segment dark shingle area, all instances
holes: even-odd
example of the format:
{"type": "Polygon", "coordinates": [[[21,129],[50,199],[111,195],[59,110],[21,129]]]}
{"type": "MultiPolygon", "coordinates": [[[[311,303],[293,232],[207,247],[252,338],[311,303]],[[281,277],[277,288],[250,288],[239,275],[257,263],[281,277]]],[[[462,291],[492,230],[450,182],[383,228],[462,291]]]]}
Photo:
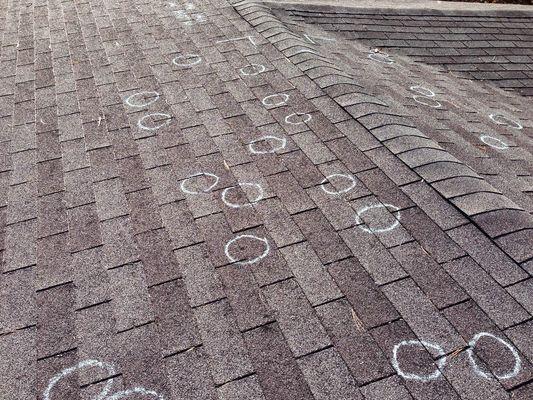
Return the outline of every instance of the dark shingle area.
{"type": "Polygon", "coordinates": [[[358,12],[344,8],[284,5],[254,1],[58,0],[0,0],[0,399],[160,399],[280,400],[409,399],[530,399],[533,395],[533,299],[532,138],[530,15],[423,15],[358,12]],[[467,81],[445,71],[461,65],[498,65],[496,85],[475,79],[467,81]],[[484,57],[480,62],[462,57],[484,57]]]}
{"type": "Polygon", "coordinates": [[[418,62],[435,66],[438,70],[465,79],[485,81],[507,90],[513,90],[525,96],[533,96],[533,24],[530,13],[508,12],[493,13],[441,11],[435,10],[369,9],[315,10],[314,6],[292,5],[286,8],[292,20],[318,25],[326,31],[331,31],[348,40],[354,40],[385,51],[408,56],[418,62]]]}

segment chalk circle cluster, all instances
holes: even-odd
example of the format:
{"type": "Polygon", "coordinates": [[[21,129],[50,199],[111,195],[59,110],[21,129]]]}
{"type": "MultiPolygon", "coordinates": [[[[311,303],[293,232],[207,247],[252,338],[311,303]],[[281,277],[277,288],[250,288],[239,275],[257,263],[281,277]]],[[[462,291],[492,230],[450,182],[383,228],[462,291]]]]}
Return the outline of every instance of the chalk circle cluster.
{"type": "Polygon", "coordinates": [[[335,174],[328,175],[319,185],[324,192],[331,195],[339,195],[351,191],[356,185],[356,179],[351,175],[339,173],[333,173],[335,174]],[[332,184],[332,181],[341,181],[339,180],[347,181],[347,185],[343,189],[335,190],[331,190],[325,185],[328,183],[332,184]]]}
{"type": "MultiPolygon", "coordinates": [[[[274,93],[276,94],[269,95],[263,98],[261,102],[266,107],[273,107],[271,108],[287,105],[290,96],[285,93],[274,93]]],[[[298,112],[294,112],[284,117],[285,124],[294,125],[300,125],[308,123],[312,118],[311,114],[298,112]]]]}
{"type": "MultiPolygon", "coordinates": [[[[479,332],[468,342],[468,349],[465,351],[468,357],[469,362],[475,374],[485,379],[492,379],[505,380],[510,379],[518,375],[521,371],[522,363],[520,356],[515,348],[509,343],[503,339],[498,337],[491,333],[485,332],[479,332]],[[474,354],[474,350],[479,340],[484,337],[493,339],[503,345],[511,354],[514,360],[514,365],[509,371],[500,374],[485,372],[479,365],[474,354]]],[[[415,380],[425,382],[438,379],[441,375],[447,363],[447,358],[444,350],[440,345],[421,340],[405,340],[395,345],[392,354],[392,364],[398,375],[408,380],[415,380]],[[437,363],[437,367],[434,372],[424,375],[404,371],[400,365],[398,358],[398,352],[403,347],[412,347],[414,346],[421,347],[430,350],[434,350],[438,356],[437,363]]]]}
{"type": "Polygon", "coordinates": [[[364,206],[356,211],[356,224],[364,231],[370,233],[382,233],[390,231],[399,226],[399,222],[401,217],[400,212],[398,207],[391,204],[379,203],[375,204],[364,206]],[[364,223],[362,217],[364,214],[371,210],[378,209],[382,208],[390,209],[395,215],[395,219],[390,225],[379,228],[373,228],[364,223]]]}
{"type": "MultiPolygon", "coordinates": [[[[172,119],[172,116],[166,113],[156,112],[142,116],[137,122],[137,126],[139,129],[151,131],[156,130],[170,123],[172,119]],[[155,124],[151,124],[148,122],[155,122],[155,124]]],[[[154,103],[159,100],[160,94],[155,91],[142,91],[131,95],[126,98],[125,102],[128,106],[138,108],[144,108],[154,103]]]]}
{"type": "Polygon", "coordinates": [[[435,108],[439,108],[443,105],[438,101],[434,99],[435,93],[431,90],[422,86],[418,85],[410,86],[410,90],[418,94],[413,96],[413,99],[418,103],[430,107],[435,108]]]}
{"type": "MultiPolygon", "coordinates": [[[[270,245],[267,239],[248,234],[242,234],[232,239],[225,244],[224,249],[225,255],[231,263],[242,265],[248,265],[256,263],[267,256],[270,251],[270,245]],[[263,252],[256,257],[245,260],[237,259],[232,255],[231,248],[238,242],[245,239],[257,241],[261,242],[264,246],[263,252]]],[[[257,183],[242,182],[237,185],[226,188],[222,191],[221,199],[225,205],[231,208],[236,208],[249,207],[261,200],[264,196],[264,189],[257,183]],[[230,191],[235,191],[239,187],[250,187],[257,192],[254,199],[249,202],[241,204],[233,202],[228,199],[230,191]]],[[[218,184],[220,179],[217,175],[206,172],[202,172],[191,176],[183,180],[180,185],[181,190],[185,193],[193,195],[202,193],[207,193],[214,189],[218,184]],[[192,187],[192,184],[202,176],[209,178],[213,181],[209,183],[201,189],[192,187]]]]}
{"type": "Polygon", "coordinates": [[[269,254],[270,250],[270,246],[269,242],[266,238],[262,238],[254,235],[246,234],[242,234],[232,239],[227,242],[224,248],[225,254],[228,259],[231,263],[242,265],[250,265],[258,262],[264,258],[269,254]],[[231,255],[231,250],[232,246],[236,245],[236,243],[245,239],[252,240],[260,242],[263,244],[264,248],[263,252],[256,257],[244,260],[238,259],[231,255]]]}
{"type": "MultiPolygon", "coordinates": [[[[264,191],[261,185],[257,183],[241,182],[237,186],[233,186],[226,188],[222,191],[221,198],[225,205],[231,208],[236,208],[249,207],[263,199],[264,195],[264,191]],[[256,192],[254,200],[241,204],[233,202],[228,199],[231,192],[235,191],[239,187],[250,187],[256,192]]],[[[194,195],[211,192],[218,184],[221,178],[215,174],[207,172],[201,172],[184,179],[180,184],[181,191],[187,194],[194,195]],[[206,186],[202,188],[197,187],[199,183],[206,186]],[[206,178],[203,183],[201,180],[202,176],[206,178]]]]}
{"type": "MultiPolygon", "coordinates": [[[[174,11],[177,19],[180,19],[181,22],[186,25],[191,25],[197,23],[205,22],[206,18],[204,14],[195,12],[196,6],[192,3],[185,4],[185,9],[182,9],[174,11]],[[191,18],[191,14],[192,16],[194,18],[191,18]]],[[[177,4],[171,3],[171,6],[175,6],[177,4]]]]}
{"type": "MultiPolygon", "coordinates": [[[[92,359],[88,359],[80,362],[76,365],[72,367],[69,367],[61,371],[49,380],[48,384],[43,393],[43,400],[53,400],[52,391],[62,379],[80,370],[90,368],[99,368],[103,370],[106,370],[109,376],[115,375],[115,370],[112,364],[92,359]]],[[[93,400],[118,400],[127,398],[133,395],[138,394],[158,400],[165,400],[165,397],[152,390],[146,389],[142,387],[135,387],[130,389],[119,391],[109,395],[114,381],[112,377],[106,380],[105,385],[101,391],[93,400]]]]}
{"type": "MultiPolygon", "coordinates": [[[[490,114],[489,117],[493,122],[499,125],[503,125],[513,129],[520,130],[524,127],[517,121],[513,119],[502,114],[490,114]]],[[[495,149],[500,150],[506,150],[511,146],[501,139],[487,134],[479,135],[479,139],[485,144],[495,149]]]]}

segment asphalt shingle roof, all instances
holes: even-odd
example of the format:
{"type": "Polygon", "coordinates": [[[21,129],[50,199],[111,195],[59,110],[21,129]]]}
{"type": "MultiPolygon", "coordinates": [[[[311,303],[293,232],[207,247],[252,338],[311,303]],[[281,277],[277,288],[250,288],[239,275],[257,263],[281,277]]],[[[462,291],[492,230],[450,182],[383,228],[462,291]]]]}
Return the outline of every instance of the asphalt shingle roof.
{"type": "Polygon", "coordinates": [[[394,399],[531,399],[533,395],[533,321],[532,116],[532,13],[499,11],[495,13],[360,10],[322,6],[218,0],[191,2],[97,0],[1,0],[0,11],[0,400],[239,399],[394,399]],[[484,64],[487,76],[469,69],[484,64]]]}

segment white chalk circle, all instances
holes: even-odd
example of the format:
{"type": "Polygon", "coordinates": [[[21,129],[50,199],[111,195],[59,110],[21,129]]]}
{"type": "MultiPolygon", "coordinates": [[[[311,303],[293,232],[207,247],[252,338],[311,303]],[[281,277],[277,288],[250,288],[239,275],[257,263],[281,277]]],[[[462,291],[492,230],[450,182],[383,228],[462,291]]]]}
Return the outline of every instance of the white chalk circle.
{"type": "MultiPolygon", "coordinates": [[[[107,363],[96,360],[89,359],[80,362],[75,366],[67,368],[63,370],[59,373],[50,379],[46,388],[43,393],[43,400],[51,400],[50,393],[51,395],[52,390],[59,381],[65,377],[81,369],[96,367],[107,371],[109,375],[115,375],[115,370],[113,366],[107,363]]],[[[104,400],[111,389],[113,383],[113,379],[111,378],[107,380],[107,381],[104,387],[98,396],[92,400],[104,400]]]]}
{"type": "Polygon", "coordinates": [[[202,62],[202,57],[196,54],[191,54],[187,53],[189,54],[183,54],[175,57],[172,61],[173,64],[180,67],[191,67],[196,65],[202,62]]]}
{"type": "Polygon", "coordinates": [[[214,179],[214,181],[212,184],[201,190],[202,192],[206,193],[212,190],[218,183],[220,179],[217,175],[211,173],[205,172],[201,172],[201,173],[191,176],[183,180],[180,185],[181,190],[185,193],[193,195],[199,194],[201,192],[187,188],[188,184],[191,180],[195,180],[202,176],[210,177],[214,179]]]}
{"type": "Polygon", "coordinates": [[[321,182],[320,186],[325,193],[332,195],[339,195],[348,192],[353,189],[356,185],[356,181],[354,177],[350,175],[344,174],[336,173],[328,176],[321,182]],[[349,181],[348,186],[343,189],[335,191],[330,190],[324,185],[327,183],[331,183],[332,178],[341,178],[349,181]]]}
{"type": "Polygon", "coordinates": [[[176,18],[177,18],[184,20],[188,20],[189,18],[189,17],[186,11],[182,9],[174,11],[176,18]]]}
{"type": "Polygon", "coordinates": [[[151,130],[156,130],[164,126],[169,124],[171,122],[172,116],[168,114],[156,112],[156,113],[147,114],[139,119],[137,124],[138,128],[153,131],[151,130]],[[155,125],[151,126],[145,125],[144,121],[149,118],[152,118],[155,117],[157,118],[161,116],[163,121],[155,125]]]}
{"type": "Polygon", "coordinates": [[[291,113],[285,117],[285,123],[293,125],[299,125],[304,124],[308,122],[312,119],[311,115],[307,113],[291,113]]]}
{"type": "Polygon", "coordinates": [[[145,107],[156,102],[160,97],[159,93],[155,91],[145,91],[143,92],[135,93],[126,98],[125,103],[132,107],[138,107],[140,108],[145,107]],[[135,101],[138,97],[141,100],[148,98],[149,100],[142,102],[135,101]]]}
{"type": "Polygon", "coordinates": [[[410,90],[416,92],[421,95],[428,97],[434,97],[435,95],[435,93],[433,91],[422,86],[416,85],[410,87],[410,90]]]}
{"type": "Polygon", "coordinates": [[[370,233],[381,233],[385,232],[390,231],[399,226],[400,214],[399,208],[393,205],[389,204],[383,204],[379,203],[363,207],[356,211],[356,222],[363,231],[370,233]],[[382,228],[371,228],[365,225],[361,217],[365,213],[373,209],[377,209],[382,208],[393,209],[396,214],[395,221],[390,225],[386,227],[382,228]]]}
{"type": "Polygon", "coordinates": [[[240,187],[247,186],[252,187],[257,190],[257,194],[254,200],[244,204],[233,203],[227,199],[228,193],[233,190],[237,188],[236,186],[229,187],[223,190],[221,197],[223,202],[229,207],[234,208],[249,207],[258,202],[264,197],[264,193],[263,189],[260,184],[254,183],[248,183],[244,182],[239,184],[240,187]]]}
{"type": "Polygon", "coordinates": [[[270,95],[263,98],[262,103],[264,106],[271,107],[276,107],[287,104],[288,101],[290,96],[288,94],[282,93],[275,93],[277,94],[270,95]]]}
{"type": "Polygon", "coordinates": [[[253,235],[243,234],[245,235],[240,235],[232,239],[226,243],[225,248],[225,254],[228,259],[231,263],[234,263],[242,265],[248,265],[253,264],[259,261],[267,256],[270,250],[270,246],[268,240],[265,238],[261,238],[253,235]],[[265,249],[261,255],[252,259],[248,260],[242,260],[240,261],[234,258],[230,253],[230,246],[236,242],[243,239],[250,239],[260,241],[264,243],[265,249]]]}
{"type": "Polygon", "coordinates": [[[501,114],[490,114],[489,117],[491,120],[497,124],[501,125],[505,125],[511,128],[519,130],[523,129],[523,126],[518,122],[501,114]]]}
{"type": "Polygon", "coordinates": [[[267,68],[263,65],[259,64],[253,64],[240,68],[240,73],[245,76],[254,76],[259,74],[265,71],[266,69],[267,68]]]}
{"type": "Polygon", "coordinates": [[[504,150],[509,148],[509,145],[504,142],[500,139],[487,135],[482,135],[479,137],[482,142],[491,147],[500,150],[504,150]]]}
{"type": "Polygon", "coordinates": [[[486,379],[491,379],[493,375],[483,371],[478,365],[473,353],[476,345],[479,340],[483,337],[489,337],[499,342],[507,348],[511,353],[515,361],[514,365],[512,370],[505,374],[500,375],[494,374],[493,376],[498,379],[503,380],[512,378],[518,375],[521,369],[521,359],[516,349],[510,344],[504,340],[490,333],[486,332],[480,332],[473,337],[469,343],[468,342],[469,347],[466,351],[468,355],[470,363],[476,374],[486,379]]]}
{"type": "Polygon", "coordinates": [[[417,95],[413,96],[413,98],[416,102],[425,106],[431,107],[434,108],[438,108],[442,107],[442,104],[438,101],[430,97],[428,97],[421,95],[417,95]]]}
{"type": "Polygon", "coordinates": [[[421,340],[409,340],[407,341],[403,341],[394,346],[393,351],[392,364],[398,375],[405,379],[422,381],[425,382],[434,380],[440,377],[442,373],[441,371],[444,367],[446,363],[445,351],[438,345],[421,340]],[[398,351],[403,346],[417,346],[425,348],[425,349],[430,348],[434,349],[440,357],[437,361],[437,369],[433,373],[426,375],[419,375],[417,374],[404,372],[399,365],[398,356],[398,351]]]}
{"type": "Polygon", "coordinates": [[[155,399],[164,400],[164,397],[156,392],[151,390],[148,390],[142,387],[134,387],[136,388],[121,391],[117,392],[110,396],[104,400],[117,400],[125,398],[135,394],[139,394],[145,396],[149,396],[155,399]]]}
{"type": "Polygon", "coordinates": [[[252,154],[263,154],[274,153],[286,147],[286,139],[270,135],[267,135],[260,138],[249,143],[248,146],[249,149],[252,154]],[[263,150],[258,150],[253,146],[257,143],[263,142],[265,141],[276,141],[280,144],[278,146],[271,149],[263,150]]]}
{"type": "Polygon", "coordinates": [[[391,59],[388,54],[384,53],[369,53],[368,56],[368,58],[381,63],[389,64],[393,64],[394,62],[395,61],[391,59]]]}
{"type": "Polygon", "coordinates": [[[205,16],[202,14],[193,14],[194,19],[192,19],[189,17],[188,16],[188,20],[183,22],[183,24],[188,25],[195,25],[195,24],[204,22],[207,20],[205,16]]]}

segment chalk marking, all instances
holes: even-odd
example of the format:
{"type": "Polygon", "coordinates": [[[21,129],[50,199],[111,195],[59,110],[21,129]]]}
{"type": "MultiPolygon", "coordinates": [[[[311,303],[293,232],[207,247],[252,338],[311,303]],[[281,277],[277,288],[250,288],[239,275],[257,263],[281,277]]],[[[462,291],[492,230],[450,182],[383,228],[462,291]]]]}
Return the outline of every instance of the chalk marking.
{"type": "Polygon", "coordinates": [[[271,107],[276,107],[287,104],[288,101],[290,97],[288,94],[282,93],[278,93],[270,95],[262,99],[262,103],[264,106],[271,107]],[[270,99],[274,99],[279,98],[277,97],[281,98],[280,100],[276,102],[275,100],[271,102],[270,99]]]}
{"type": "Polygon", "coordinates": [[[187,20],[191,19],[190,18],[186,11],[186,10],[181,9],[179,10],[172,11],[176,14],[176,18],[187,20]]]}
{"type": "Polygon", "coordinates": [[[142,387],[134,387],[136,388],[121,391],[117,392],[110,396],[105,399],[106,400],[118,400],[129,396],[133,394],[140,394],[144,396],[150,396],[157,399],[162,400],[164,400],[164,397],[156,392],[151,390],[148,390],[142,387]]]}
{"type": "Polygon", "coordinates": [[[425,382],[437,379],[441,376],[442,372],[440,371],[445,367],[446,361],[445,352],[439,345],[433,344],[423,340],[407,340],[399,343],[394,346],[393,351],[392,364],[398,375],[405,379],[414,380],[425,382]],[[428,347],[436,350],[440,357],[437,361],[437,369],[432,374],[426,375],[420,375],[412,373],[405,373],[400,367],[398,360],[398,350],[403,346],[419,346],[427,349],[428,347]]]}
{"type": "Polygon", "coordinates": [[[489,117],[492,121],[496,123],[496,124],[509,126],[510,128],[519,130],[523,129],[523,127],[520,123],[505,116],[501,114],[490,114],[489,117]]]}
{"type": "MultiPolygon", "coordinates": [[[[180,19],[183,24],[187,25],[191,25],[197,23],[205,22],[207,17],[202,13],[190,13],[188,12],[196,9],[195,5],[191,3],[185,4],[185,9],[183,9],[172,11],[176,14],[176,18],[180,19]],[[191,17],[192,14],[192,19],[191,17]]],[[[168,3],[173,7],[177,5],[173,3],[168,3]]]]}
{"type": "Polygon", "coordinates": [[[299,50],[294,53],[294,55],[305,53],[310,53],[318,56],[322,56],[321,55],[312,49],[305,46],[299,46],[302,47],[302,50],[299,50]]]}
{"type": "Polygon", "coordinates": [[[285,117],[285,123],[293,125],[299,125],[304,124],[308,122],[312,119],[311,115],[307,113],[291,113],[285,117]],[[300,121],[294,122],[290,120],[295,118],[292,117],[301,117],[300,116],[305,117],[300,121]]]}
{"type": "Polygon", "coordinates": [[[140,92],[133,94],[126,98],[125,103],[126,101],[126,104],[132,107],[145,107],[157,101],[160,97],[159,93],[155,91],[143,91],[145,92],[140,92]],[[144,97],[155,95],[155,98],[151,99],[147,102],[143,103],[137,103],[133,100],[138,96],[146,96],[144,97]]]}
{"type": "Polygon", "coordinates": [[[359,228],[366,232],[371,233],[381,233],[393,230],[395,228],[399,225],[399,221],[401,216],[400,213],[399,208],[393,205],[389,204],[382,204],[380,203],[362,207],[361,209],[356,211],[356,222],[359,226],[359,228]],[[397,215],[394,222],[389,226],[385,228],[370,228],[366,226],[361,217],[361,215],[368,211],[372,209],[376,209],[378,208],[390,208],[394,209],[397,215]]]}
{"type": "Polygon", "coordinates": [[[260,138],[249,143],[248,146],[249,149],[252,154],[263,154],[274,153],[286,147],[286,139],[284,138],[279,138],[275,136],[269,135],[267,135],[260,138]],[[254,148],[254,144],[260,142],[271,139],[275,141],[277,141],[281,144],[277,147],[272,149],[264,150],[257,150],[254,148]]]}
{"type": "Polygon", "coordinates": [[[236,186],[229,187],[223,190],[221,197],[223,202],[229,207],[234,208],[249,207],[258,202],[264,197],[264,192],[260,184],[254,183],[250,183],[244,182],[239,184],[239,186],[248,186],[252,187],[257,188],[258,194],[254,200],[250,202],[243,204],[239,204],[230,202],[226,197],[229,191],[236,188],[236,186]]]}
{"type": "Polygon", "coordinates": [[[312,39],[315,39],[327,41],[331,41],[335,42],[336,40],[336,39],[325,37],[318,36],[314,36],[309,34],[304,34],[303,37],[308,41],[313,44],[319,44],[312,39]]]}
{"type": "Polygon", "coordinates": [[[504,150],[509,148],[509,145],[502,141],[502,140],[492,136],[486,135],[482,135],[479,137],[482,142],[491,147],[500,150],[504,150]]]}
{"type": "Polygon", "coordinates": [[[240,73],[245,76],[253,76],[258,75],[266,70],[266,66],[259,64],[255,64],[253,63],[249,65],[241,68],[240,69],[240,73]],[[253,70],[251,72],[247,72],[248,68],[249,69],[253,70]]]}
{"type": "Polygon", "coordinates": [[[200,13],[198,14],[194,14],[194,20],[189,18],[190,19],[184,22],[183,23],[183,24],[188,25],[193,25],[197,23],[202,23],[206,21],[207,19],[204,14],[200,14],[200,13]]]}
{"type": "Polygon", "coordinates": [[[172,116],[168,114],[156,112],[157,113],[152,113],[144,116],[139,119],[137,124],[140,129],[148,130],[151,131],[156,130],[164,126],[169,124],[172,118],[172,116]],[[145,125],[144,122],[145,119],[154,116],[161,116],[165,118],[164,121],[157,125],[150,127],[145,125]]]}
{"type": "Polygon", "coordinates": [[[438,108],[442,107],[442,104],[438,101],[430,97],[427,97],[423,95],[419,96],[420,95],[414,95],[413,98],[416,102],[425,106],[431,107],[434,108],[438,108]],[[428,103],[423,100],[428,100],[434,102],[432,103],[428,103]]]}
{"type": "Polygon", "coordinates": [[[320,186],[325,193],[332,195],[337,195],[342,194],[348,192],[353,189],[356,185],[356,181],[354,177],[350,175],[344,174],[336,173],[328,176],[321,182],[320,186]],[[326,182],[327,183],[331,183],[331,178],[336,178],[334,177],[339,177],[344,178],[349,180],[350,182],[349,186],[343,189],[336,191],[331,191],[325,187],[326,182]]]}
{"type": "Polygon", "coordinates": [[[468,343],[469,347],[466,352],[467,352],[469,359],[471,365],[476,374],[486,379],[492,379],[492,375],[485,372],[480,368],[475,359],[473,352],[476,345],[480,338],[485,337],[489,337],[499,342],[509,349],[515,360],[515,362],[512,370],[505,374],[501,375],[494,374],[493,376],[498,379],[503,380],[512,378],[518,375],[521,369],[521,359],[516,349],[510,344],[504,340],[490,333],[486,332],[480,332],[474,336],[470,342],[468,343]]]}
{"type": "Polygon", "coordinates": [[[197,54],[193,54],[187,53],[189,54],[185,54],[177,56],[172,60],[172,63],[177,66],[184,67],[191,67],[198,64],[202,62],[202,58],[198,55],[197,54]],[[186,63],[180,62],[177,61],[183,59],[188,60],[191,59],[195,59],[194,61],[186,63]]]}
{"type": "Polygon", "coordinates": [[[435,97],[435,93],[431,90],[422,86],[418,85],[415,85],[410,87],[410,90],[418,93],[421,95],[428,97],[435,97]]]}
{"type": "Polygon", "coordinates": [[[205,172],[201,172],[201,173],[191,176],[183,180],[180,185],[180,188],[184,193],[194,195],[201,193],[190,189],[186,188],[186,183],[191,180],[198,177],[203,176],[208,176],[214,178],[214,183],[209,186],[206,188],[202,189],[202,192],[206,193],[212,190],[219,182],[220,178],[216,175],[211,173],[205,172]]]}
{"type": "Polygon", "coordinates": [[[244,40],[248,40],[252,45],[257,46],[257,43],[255,43],[254,38],[253,36],[249,35],[241,37],[226,39],[220,40],[215,43],[222,43],[235,41],[244,40]]]}
{"type": "Polygon", "coordinates": [[[236,237],[227,242],[224,249],[226,256],[230,262],[242,265],[248,265],[253,264],[259,261],[267,256],[270,250],[270,246],[268,241],[266,238],[262,238],[252,235],[247,234],[243,234],[236,237]],[[229,249],[232,244],[237,241],[245,238],[257,240],[263,242],[265,246],[265,250],[262,254],[255,258],[250,260],[239,261],[229,254],[229,249]]]}
{"type": "Polygon", "coordinates": [[[393,64],[394,62],[387,53],[369,53],[368,56],[368,58],[373,60],[379,62],[387,64],[393,64]]]}
{"type": "MultiPolygon", "coordinates": [[[[50,400],[50,394],[55,385],[62,379],[67,376],[75,372],[80,369],[96,367],[106,370],[110,375],[114,375],[115,371],[114,367],[110,364],[96,360],[90,359],[79,362],[76,366],[67,368],[63,370],[53,377],[50,380],[46,388],[43,393],[43,400],[50,400]]],[[[113,379],[111,378],[107,380],[107,381],[104,387],[98,396],[93,400],[104,400],[111,389],[113,383],[113,379]]]]}

